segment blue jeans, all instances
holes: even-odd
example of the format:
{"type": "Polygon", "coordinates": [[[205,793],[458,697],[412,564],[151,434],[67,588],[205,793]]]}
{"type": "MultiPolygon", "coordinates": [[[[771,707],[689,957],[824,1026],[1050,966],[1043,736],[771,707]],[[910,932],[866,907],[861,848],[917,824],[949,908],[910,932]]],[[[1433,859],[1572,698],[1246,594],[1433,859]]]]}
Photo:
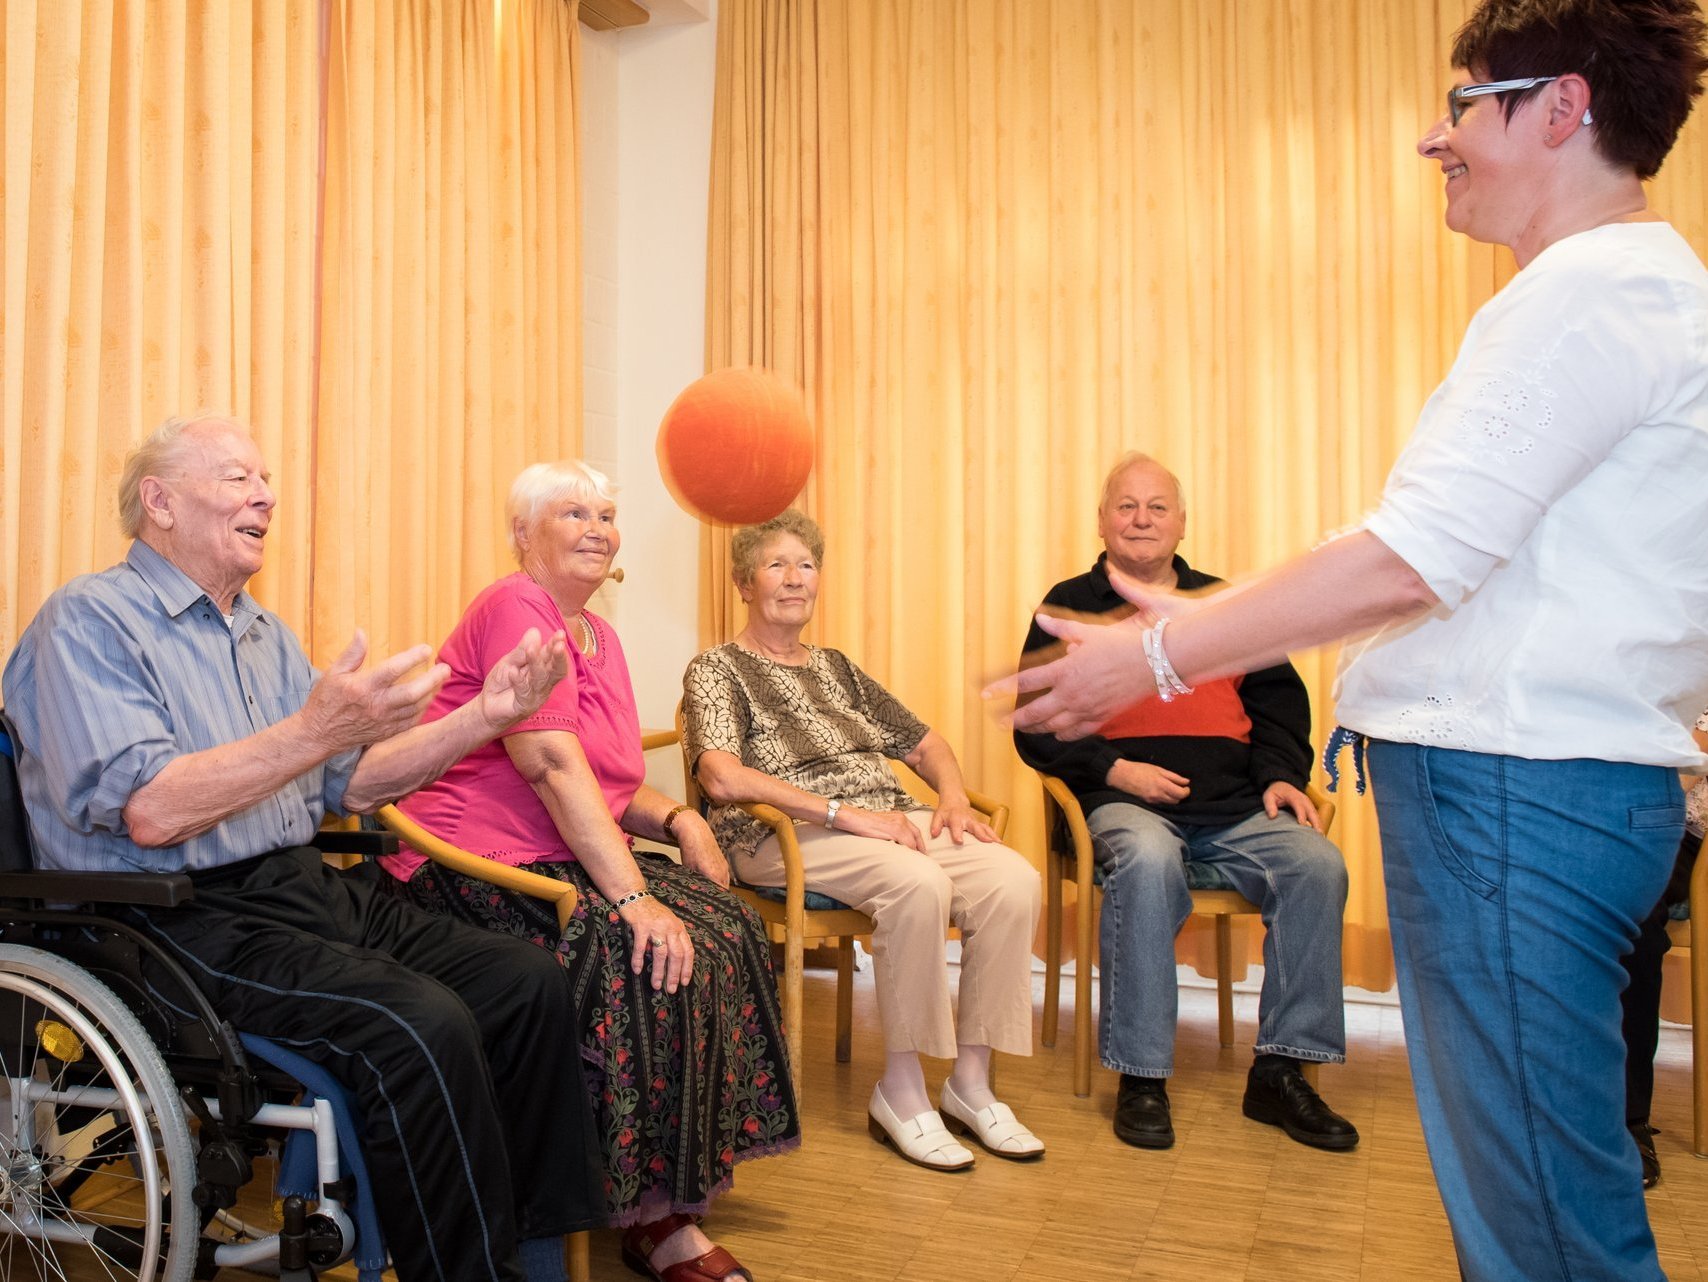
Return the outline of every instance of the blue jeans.
{"type": "Polygon", "coordinates": [[[1652,1282],[1662,1278],[1643,1198],[1639,1158],[1625,1126],[1620,994],[1627,978],[1620,962],[1666,883],[1684,824],[1677,775],[1663,768],[1583,760],[1545,761],[1390,743],[1371,743],[1368,758],[1376,789],[1392,937],[1412,1076],[1425,1136],[1462,1270],[1468,1282],[1652,1282]]]}
{"type": "Polygon", "coordinates": [[[1272,821],[1263,811],[1232,825],[1203,826],[1178,823],[1134,803],[1111,803],[1097,807],[1087,818],[1103,883],[1100,952],[1100,1052],[1104,1066],[1137,1076],[1166,1077],[1172,1073],[1178,997],[1174,939],[1192,911],[1184,864],[1188,859],[1215,864],[1237,890],[1261,907],[1266,930],[1263,948],[1264,976],[1256,1051],[1324,1062],[1343,1062],[1345,1048],[1341,937],[1348,878],[1340,852],[1331,842],[1284,811],[1272,821]]]}

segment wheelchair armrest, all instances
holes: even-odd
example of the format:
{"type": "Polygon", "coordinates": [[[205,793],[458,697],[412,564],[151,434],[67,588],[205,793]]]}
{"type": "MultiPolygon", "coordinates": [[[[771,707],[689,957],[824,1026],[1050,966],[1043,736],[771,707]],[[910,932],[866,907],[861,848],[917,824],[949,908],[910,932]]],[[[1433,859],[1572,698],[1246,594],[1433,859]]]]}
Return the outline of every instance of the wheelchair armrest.
{"type": "Polygon", "coordinates": [[[54,872],[0,872],[0,899],[28,899],[48,902],[117,904],[171,907],[190,901],[195,895],[189,876],[179,873],[54,872]]]}
{"type": "Polygon", "coordinates": [[[367,859],[396,854],[399,848],[399,840],[394,833],[370,830],[319,829],[309,844],[327,854],[355,854],[367,859]]]}

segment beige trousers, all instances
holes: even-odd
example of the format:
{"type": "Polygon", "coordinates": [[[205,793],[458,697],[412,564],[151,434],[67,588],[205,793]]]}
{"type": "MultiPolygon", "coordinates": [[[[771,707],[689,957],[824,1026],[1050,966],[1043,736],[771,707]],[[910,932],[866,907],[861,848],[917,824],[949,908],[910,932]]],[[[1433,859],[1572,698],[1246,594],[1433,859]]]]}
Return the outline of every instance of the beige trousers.
{"type": "MultiPolygon", "coordinates": [[[[1040,909],[1040,875],[1027,859],[1008,847],[967,837],[958,847],[947,832],[930,838],[931,810],[917,810],[907,816],[927,839],[925,855],[897,844],[805,824],[796,825],[808,887],[868,913],[874,920],[872,947],[879,1012],[887,1050],[953,1059],[958,1044],[985,1045],[1009,1054],[1030,1055],[1033,1042],[1031,948],[1040,909]],[[946,927],[951,921],[963,932],[958,1013],[951,1008],[945,952],[946,927]]],[[[755,885],[783,885],[784,875],[776,837],[771,835],[750,856],[737,858],[739,878],[755,885]]]]}

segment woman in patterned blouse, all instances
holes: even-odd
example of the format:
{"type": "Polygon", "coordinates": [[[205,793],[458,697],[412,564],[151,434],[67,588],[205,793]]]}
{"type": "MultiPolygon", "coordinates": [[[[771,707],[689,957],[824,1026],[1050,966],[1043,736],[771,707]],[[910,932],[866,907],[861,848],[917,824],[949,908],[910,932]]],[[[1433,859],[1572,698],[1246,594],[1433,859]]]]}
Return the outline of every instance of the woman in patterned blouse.
{"type": "Polygon", "coordinates": [[[815,523],[793,509],[770,521],[738,532],[732,545],[733,577],[749,609],[748,623],[732,642],[698,655],[685,674],[685,746],[700,786],[715,805],[713,829],[743,882],[781,886],[784,872],[776,838],[737,803],[765,802],[794,818],[809,887],[872,915],[878,1004],[887,1051],[886,1071],[871,1095],[869,1129],[907,1159],[936,1170],[965,1170],[975,1156],[947,1132],[943,1117],[998,1157],[1038,1157],[1045,1147],[990,1090],[991,1050],[1030,1055],[1032,1038],[1030,946],[1039,909],[1039,877],[1029,861],[1003,845],[968,804],[959,766],[949,745],[839,651],[805,644],[800,636],[816,605],[824,538],[815,523]],[[938,805],[925,808],[900,787],[885,759],[903,759],[938,792],[938,805]],[[950,920],[961,928],[963,939],[958,1013],[951,1008],[943,935],[950,920]],[[956,1061],[943,1087],[941,1114],[930,1106],[919,1055],[956,1061]]]}

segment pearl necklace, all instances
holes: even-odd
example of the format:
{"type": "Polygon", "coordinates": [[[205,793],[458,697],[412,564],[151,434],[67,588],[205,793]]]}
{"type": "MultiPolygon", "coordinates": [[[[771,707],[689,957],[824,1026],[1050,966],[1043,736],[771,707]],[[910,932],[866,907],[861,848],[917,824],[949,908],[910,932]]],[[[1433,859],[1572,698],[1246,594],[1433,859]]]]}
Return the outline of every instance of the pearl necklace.
{"type": "Polygon", "coordinates": [[[584,611],[577,613],[576,618],[580,626],[581,638],[578,642],[578,648],[584,656],[591,656],[597,651],[597,637],[584,611]]]}

